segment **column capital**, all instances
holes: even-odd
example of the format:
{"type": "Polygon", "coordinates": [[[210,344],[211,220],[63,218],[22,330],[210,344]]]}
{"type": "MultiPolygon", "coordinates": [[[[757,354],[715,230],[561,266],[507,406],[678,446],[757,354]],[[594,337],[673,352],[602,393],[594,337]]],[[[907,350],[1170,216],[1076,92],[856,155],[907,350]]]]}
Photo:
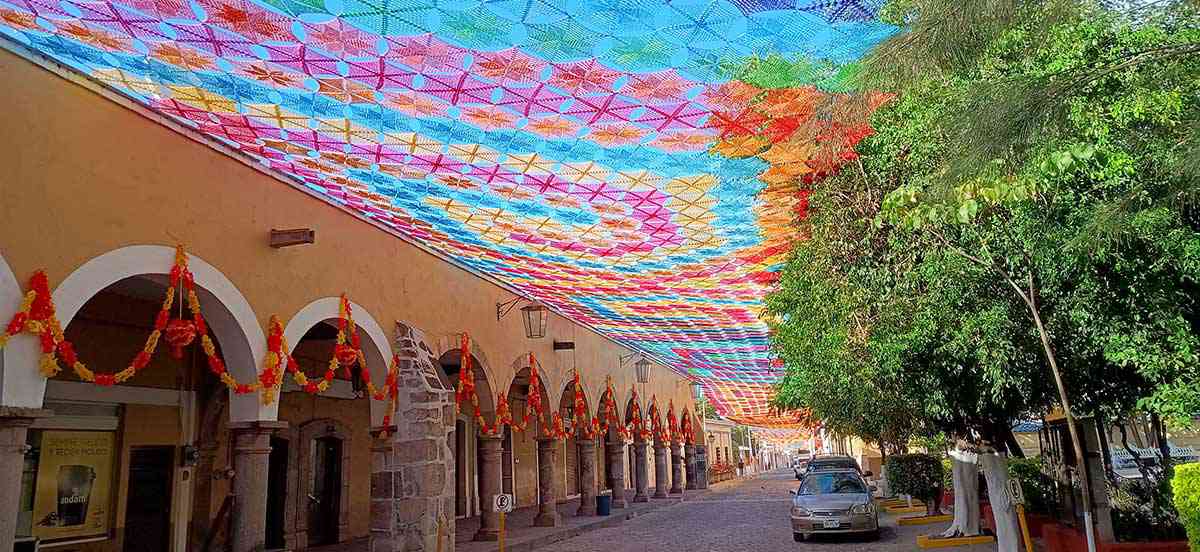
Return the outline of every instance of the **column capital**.
{"type": "Polygon", "coordinates": [[[479,440],[484,441],[490,441],[501,442],[504,437],[503,433],[495,435],[490,435],[481,433],[477,431],[476,433],[479,440]]]}
{"type": "Polygon", "coordinates": [[[288,423],[284,421],[270,420],[256,420],[254,421],[236,422],[232,423],[228,426],[231,431],[242,433],[271,433],[277,430],[288,428],[288,423]]]}
{"type": "Polygon", "coordinates": [[[13,427],[22,426],[27,427],[33,423],[35,419],[53,416],[54,412],[48,409],[7,406],[0,406],[0,427],[13,427]]]}
{"type": "Polygon", "coordinates": [[[374,426],[370,428],[369,432],[373,439],[380,439],[385,434],[389,437],[396,434],[398,425],[394,424],[384,426],[374,426]]]}

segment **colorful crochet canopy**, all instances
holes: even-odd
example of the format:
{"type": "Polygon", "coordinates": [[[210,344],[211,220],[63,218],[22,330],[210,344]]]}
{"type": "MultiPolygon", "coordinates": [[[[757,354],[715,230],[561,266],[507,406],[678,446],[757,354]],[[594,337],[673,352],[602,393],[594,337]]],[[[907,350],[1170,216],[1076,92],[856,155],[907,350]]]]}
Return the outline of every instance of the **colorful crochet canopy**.
{"type": "Polygon", "coordinates": [[[755,437],[763,442],[781,447],[787,447],[806,444],[813,435],[811,430],[803,429],[781,428],[755,428],[753,431],[755,437]]]}
{"type": "Polygon", "coordinates": [[[610,338],[646,353],[701,384],[721,415],[756,425],[794,425],[798,416],[772,413],[766,405],[779,374],[768,353],[768,328],[758,317],[760,305],[795,234],[790,224],[805,202],[793,182],[831,167],[814,142],[851,147],[863,134],[853,127],[835,137],[801,131],[814,103],[845,88],[862,53],[897,30],[876,20],[877,0],[0,0],[0,30],[20,46],[58,61],[244,153],[282,175],[482,274],[489,275],[610,338]]]}

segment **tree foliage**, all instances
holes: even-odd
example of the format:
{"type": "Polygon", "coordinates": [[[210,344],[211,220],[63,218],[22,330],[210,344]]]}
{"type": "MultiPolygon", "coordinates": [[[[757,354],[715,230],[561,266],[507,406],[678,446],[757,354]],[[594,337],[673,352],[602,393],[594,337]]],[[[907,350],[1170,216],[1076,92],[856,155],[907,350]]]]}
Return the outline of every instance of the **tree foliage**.
{"type": "Polygon", "coordinates": [[[1075,3],[998,2],[978,13],[954,3],[958,16],[937,19],[951,4],[937,0],[892,1],[888,10],[912,29],[871,56],[858,73],[896,84],[897,97],[872,117],[876,134],[859,145],[860,158],[848,169],[814,185],[799,242],[767,307],[775,322],[773,344],[789,369],[776,399],[784,407],[807,407],[837,431],[878,441],[941,432],[1002,444],[1012,420],[1041,414],[1057,401],[1048,362],[1056,361],[1077,411],[1114,417],[1145,408],[1181,423],[1200,410],[1200,217],[1195,206],[1177,198],[1194,183],[1195,168],[1186,169],[1200,114],[1200,25],[1192,5],[1164,3],[1150,14],[1075,3]],[[945,44],[933,44],[946,25],[971,30],[945,44]]]}

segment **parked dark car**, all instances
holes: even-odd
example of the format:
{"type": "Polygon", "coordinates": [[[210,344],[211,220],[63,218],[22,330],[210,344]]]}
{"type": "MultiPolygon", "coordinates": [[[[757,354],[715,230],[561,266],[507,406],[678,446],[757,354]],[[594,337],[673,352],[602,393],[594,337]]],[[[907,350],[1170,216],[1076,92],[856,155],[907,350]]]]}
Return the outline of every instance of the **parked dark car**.
{"type": "MultiPolygon", "coordinates": [[[[862,470],[856,461],[848,456],[833,455],[817,457],[808,462],[808,471],[842,470],[851,469],[862,474],[862,470]]],[[[867,475],[873,475],[868,473],[867,475]]]]}

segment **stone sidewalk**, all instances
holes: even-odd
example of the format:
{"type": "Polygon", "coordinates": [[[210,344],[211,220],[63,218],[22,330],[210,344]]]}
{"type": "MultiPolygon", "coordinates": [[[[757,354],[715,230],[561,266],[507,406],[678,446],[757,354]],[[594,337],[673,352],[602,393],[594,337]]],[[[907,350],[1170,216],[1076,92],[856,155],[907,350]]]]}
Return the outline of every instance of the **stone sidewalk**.
{"type": "MultiPolygon", "coordinates": [[[[562,520],[562,526],[552,528],[531,526],[537,511],[536,507],[520,508],[506,516],[506,533],[505,550],[515,552],[529,551],[600,529],[617,526],[628,520],[658,509],[670,507],[699,497],[709,491],[692,490],[680,495],[673,495],[665,499],[653,499],[645,503],[631,503],[624,509],[613,509],[611,516],[594,516],[578,517],[574,515],[579,506],[579,498],[557,504],[562,520]]],[[[475,542],[470,539],[479,528],[478,517],[458,521],[456,525],[456,552],[496,552],[500,546],[497,542],[475,542]]],[[[633,496],[633,491],[629,490],[627,496],[633,496]]]]}

